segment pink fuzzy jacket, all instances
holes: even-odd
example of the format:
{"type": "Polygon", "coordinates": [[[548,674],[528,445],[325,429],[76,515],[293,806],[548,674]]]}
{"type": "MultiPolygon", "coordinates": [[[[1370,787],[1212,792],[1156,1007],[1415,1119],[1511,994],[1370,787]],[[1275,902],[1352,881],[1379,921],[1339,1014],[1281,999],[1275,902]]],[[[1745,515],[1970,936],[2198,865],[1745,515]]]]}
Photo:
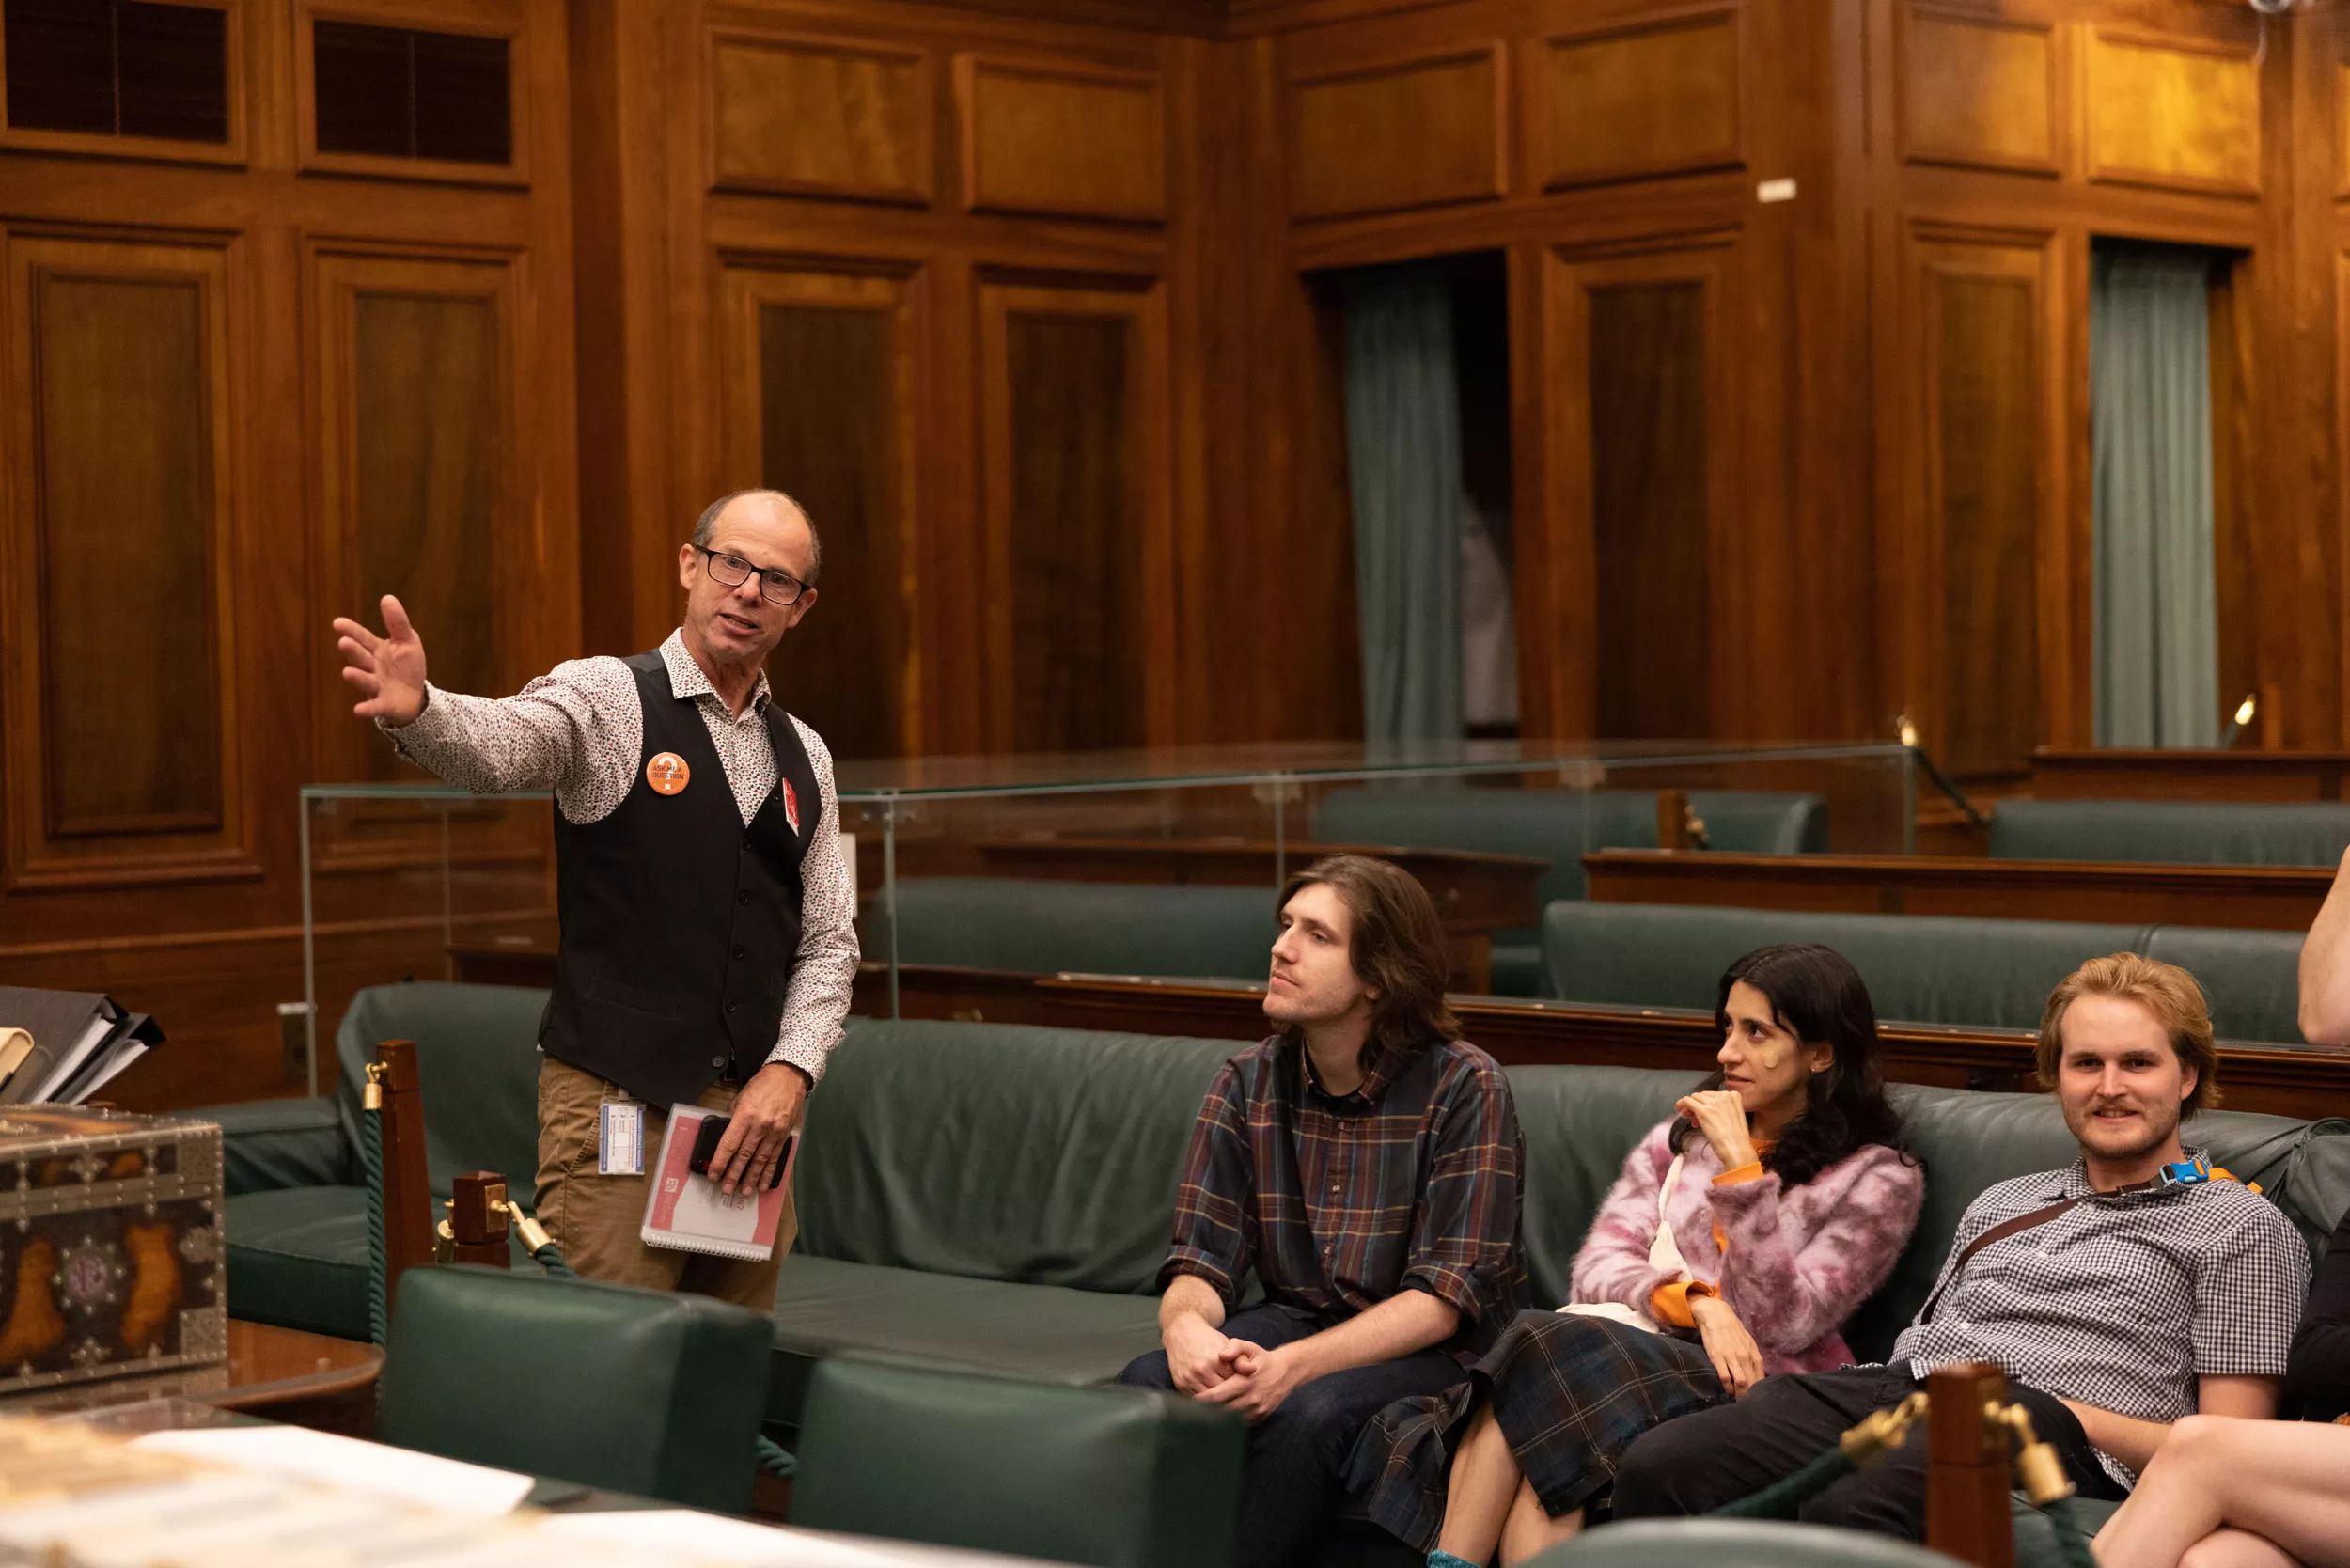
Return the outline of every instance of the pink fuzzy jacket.
{"type": "MultiPolygon", "coordinates": [[[[1923,1196],[1923,1170],[1883,1145],[1868,1145],[1802,1184],[1788,1189],[1775,1172],[1716,1187],[1723,1168],[1709,1142],[1694,1131],[1684,1141],[1685,1159],[1668,1211],[1677,1245],[1693,1277],[1715,1288],[1754,1337],[1770,1373],[1834,1369],[1854,1359],[1841,1331],[1845,1319],[1888,1278],[1915,1226],[1923,1196]],[[1716,1223],[1727,1241],[1727,1259],[1716,1237],[1716,1223]]],[[[1654,1291],[1671,1279],[1650,1263],[1649,1252],[1656,1231],[1660,1186],[1672,1160],[1668,1121],[1653,1129],[1630,1154],[1574,1262],[1572,1288],[1574,1302],[1615,1302],[1647,1312],[1654,1291]]]]}

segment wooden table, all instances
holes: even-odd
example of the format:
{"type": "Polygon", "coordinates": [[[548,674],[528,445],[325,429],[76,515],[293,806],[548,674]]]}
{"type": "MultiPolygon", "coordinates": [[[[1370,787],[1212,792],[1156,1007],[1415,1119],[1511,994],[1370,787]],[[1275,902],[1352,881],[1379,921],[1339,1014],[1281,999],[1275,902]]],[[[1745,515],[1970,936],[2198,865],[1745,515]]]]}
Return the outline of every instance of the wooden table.
{"type": "Polygon", "coordinates": [[[2031,757],[2030,794],[2041,799],[2097,799],[2117,798],[2269,803],[2341,802],[2350,776],[2350,752],[2191,749],[2095,749],[2079,751],[2040,750],[2031,757]]]}
{"type": "Polygon", "coordinates": [[[1490,985],[1490,945],[1495,931],[1533,926],[1540,918],[1539,879],[1551,866],[1546,859],[1474,851],[1399,846],[1212,839],[1183,839],[1071,837],[982,840],[977,847],[989,875],[1144,884],[1201,884],[1275,887],[1277,868],[1294,874],[1324,855],[1351,853],[1386,858],[1411,873],[1428,890],[1444,923],[1452,950],[1454,986],[1479,992],[1490,985]]]}
{"type": "Polygon", "coordinates": [[[369,1435],[373,1423],[373,1389],[383,1363],[383,1351],[372,1344],[232,1318],[227,1324],[227,1359],[225,1365],[147,1375],[134,1374],[44,1389],[0,1401],[0,1409],[39,1412],[85,1411],[164,1399],[182,1400],[218,1410],[262,1416],[275,1421],[359,1436],[369,1435]]]}
{"type": "Polygon", "coordinates": [[[1778,855],[1720,852],[1605,850],[1585,855],[1589,897],[1592,902],[1705,905],[1825,912],[1898,913],[2141,924],[2167,923],[2306,932],[2335,877],[2333,868],[2217,866],[1991,859],[1967,856],[1778,855]]]}
{"type": "Polygon", "coordinates": [[[384,1352],[371,1343],[233,1318],[228,1321],[228,1387],[214,1394],[197,1396],[201,1402],[222,1409],[259,1414],[294,1424],[318,1425],[318,1421],[295,1419],[314,1407],[337,1406],[355,1399],[363,1404],[380,1375],[384,1352]]]}

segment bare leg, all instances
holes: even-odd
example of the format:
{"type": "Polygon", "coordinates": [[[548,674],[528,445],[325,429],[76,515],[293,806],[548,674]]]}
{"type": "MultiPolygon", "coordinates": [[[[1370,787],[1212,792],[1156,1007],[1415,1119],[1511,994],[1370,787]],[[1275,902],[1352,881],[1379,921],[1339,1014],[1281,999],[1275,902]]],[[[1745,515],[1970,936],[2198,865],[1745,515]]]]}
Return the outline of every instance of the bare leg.
{"type": "Polygon", "coordinates": [[[2213,1564],[2275,1563],[2279,1559],[2255,1555],[2263,1544],[2312,1568],[2350,1568],[2350,1428],[2293,1422],[2193,1416],[2176,1423],[2134,1493],[2099,1534],[2094,1547],[2102,1568],[2175,1568],[2224,1525],[2234,1526],[2210,1548],[2213,1564]]]}
{"type": "Polygon", "coordinates": [[[1581,1532],[1585,1519],[1584,1510],[1578,1508],[1556,1519],[1548,1514],[1529,1481],[1521,1483],[1502,1529],[1500,1562],[1504,1568],[1510,1568],[1581,1532]]]}
{"type": "Polygon", "coordinates": [[[2298,1568],[2294,1559],[2263,1536],[2225,1527],[2189,1548],[2181,1560],[2181,1568],[2298,1568]]]}
{"type": "Polygon", "coordinates": [[[1436,1547],[1469,1563],[1489,1564],[1501,1539],[1504,1523],[1522,1482],[1522,1474],[1489,1404],[1480,1407],[1454,1455],[1450,1473],[1446,1513],[1436,1547]]]}

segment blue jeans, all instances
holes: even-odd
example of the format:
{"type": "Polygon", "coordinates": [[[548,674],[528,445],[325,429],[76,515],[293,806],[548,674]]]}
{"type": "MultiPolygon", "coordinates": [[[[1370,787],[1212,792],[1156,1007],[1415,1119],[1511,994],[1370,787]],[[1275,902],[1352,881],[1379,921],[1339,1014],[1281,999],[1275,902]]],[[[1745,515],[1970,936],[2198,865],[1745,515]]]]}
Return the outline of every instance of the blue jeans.
{"type": "MultiPolygon", "coordinates": [[[[1398,1400],[1438,1393],[1465,1380],[1467,1372],[1449,1354],[1424,1351],[1392,1360],[1336,1372],[1301,1386],[1269,1417],[1250,1427],[1234,1552],[1235,1568],[1292,1568],[1303,1562],[1327,1517],[1343,1500],[1343,1466],[1362,1427],[1373,1414],[1398,1400]]],[[[1222,1333],[1269,1349],[1308,1338],[1317,1331],[1310,1321],[1285,1308],[1262,1306],[1236,1312],[1224,1323],[1222,1333]]],[[[1136,1358],[1120,1374],[1125,1384],[1169,1390],[1175,1386],[1163,1350],[1136,1358]]]]}

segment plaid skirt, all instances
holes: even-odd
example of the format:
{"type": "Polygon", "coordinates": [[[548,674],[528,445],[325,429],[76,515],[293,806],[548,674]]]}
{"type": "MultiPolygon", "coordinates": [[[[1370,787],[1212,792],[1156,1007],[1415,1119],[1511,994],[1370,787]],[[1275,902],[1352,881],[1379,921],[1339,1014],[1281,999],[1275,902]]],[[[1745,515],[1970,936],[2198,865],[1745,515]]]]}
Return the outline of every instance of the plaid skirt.
{"type": "Polygon", "coordinates": [[[1620,1456],[1638,1435],[1668,1419],[1730,1402],[1701,1345],[1599,1318],[1543,1311],[1522,1312],[1462,1384],[1443,1394],[1401,1401],[1383,1409],[1367,1423],[1350,1457],[1347,1481],[1374,1522],[1422,1553],[1433,1549],[1445,1516],[1452,1456],[1479,1405],[1488,1399],[1520,1467],[1553,1518],[1585,1507],[1610,1491],[1620,1456]]]}

